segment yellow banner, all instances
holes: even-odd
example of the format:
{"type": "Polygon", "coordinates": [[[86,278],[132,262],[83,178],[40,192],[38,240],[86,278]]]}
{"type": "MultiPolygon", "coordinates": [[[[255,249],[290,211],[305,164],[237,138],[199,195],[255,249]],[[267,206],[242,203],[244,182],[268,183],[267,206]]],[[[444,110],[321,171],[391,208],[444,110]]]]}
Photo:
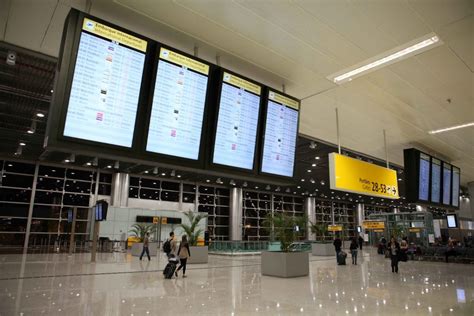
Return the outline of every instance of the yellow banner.
{"type": "Polygon", "coordinates": [[[375,229],[374,232],[384,233],[383,232],[385,231],[382,229],[375,229]]]}
{"type": "Polygon", "coordinates": [[[159,217],[153,217],[153,224],[158,224],[159,222],[159,217]]]}
{"type": "Polygon", "coordinates": [[[162,224],[166,225],[167,223],[167,217],[162,217],[161,220],[161,224],[162,224]]]}
{"type": "Polygon", "coordinates": [[[397,176],[396,171],[342,155],[332,152],[329,156],[330,178],[330,188],[334,190],[338,190],[355,193],[387,198],[394,199],[399,199],[397,176]]]}
{"type": "Polygon", "coordinates": [[[273,91],[270,91],[269,94],[269,99],[284,105],[295,109],[298,110],[300,105],[298,101],[292,99],[280,94],[273,91]]]}
{"type": "Polygon", "coordinates": [[[412,232],[417,233],[421,232],[421,229],[423,228],[409,228],[409,232],[412,232]]]}
{"type": "Polygon", "coordinates": [[[381,221],[364,221],[363,224],[364,229],[384,229],[385,227],[385,222],[381,221]]]}
{"type": "Polygon", "coordinates": [[[334,232],[341,231],[342,231],[342,226],[340,225],[328,225],[328,231],[334,232]]]}
{"type": "Polygon", "coordinates": [[[209,73],[209,65],[198,61],[194,59],[162,47],[160,50],[160,58],[188,68],[206,75],[210,74],[209,73]]]}
{"type": "Polygon", "coordinates": [[[141,39],[134,36],[115,29],[87,18],[84,18],[83,25],[82,29],[89,32],[119,43],[141,51],[146,53],[147,45],[147,41],[141,39]]]}
{"type": "Polygon", "coordinates": [[[224,72],[223,80],[233,85],[244,89],[250,92],[254,93],[258,95],[261,95],[261,87],[258,85],[244,79],[231,74],[226,72],[224,72]]]}

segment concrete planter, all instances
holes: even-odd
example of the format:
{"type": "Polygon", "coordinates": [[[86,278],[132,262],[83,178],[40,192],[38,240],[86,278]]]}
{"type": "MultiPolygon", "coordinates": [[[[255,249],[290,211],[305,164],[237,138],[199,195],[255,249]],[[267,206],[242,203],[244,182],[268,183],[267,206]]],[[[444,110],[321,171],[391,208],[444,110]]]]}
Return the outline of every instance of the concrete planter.
{"type": "Polygon", "coordinates": [[[188,263],[191,264],[201,264],[208,263],[208,246],[190,246],[191,257],[188,259],[188,263]]]}
{"type": "Polygon", "coordinates": [[[335,249],[332,243],[312,243],[312,255],[315,256],[331,256],[335,255],[335,249]]]}
{"type": "MultiPolygon", "coordinates": [[[[143,248],[143,243],[133,243],[132,245],[131,252],[132,256],[134,256],[138,257],[141,255],[143,248]]],[[[149,245],[149,250],[150,256],[156,256],[157,254],[158,247],[158,243],[156,242],[150,242],[149,245]]],[[[146,253],[144,256],[146,257],[146,253]]]]}
{"type": "Polygon", "coordinates": [[[349,249],[351,244],[351,241],[343,241],[343,249],[349,249]]]}
{"type": "Polygon", "coordinates": [[[285,278],[305,276],[309,275],[309,258],[308,253],[304,252],[271,252],[262,252],[261,261],[261,271],[262,275],[273,276],[285,278]]]}

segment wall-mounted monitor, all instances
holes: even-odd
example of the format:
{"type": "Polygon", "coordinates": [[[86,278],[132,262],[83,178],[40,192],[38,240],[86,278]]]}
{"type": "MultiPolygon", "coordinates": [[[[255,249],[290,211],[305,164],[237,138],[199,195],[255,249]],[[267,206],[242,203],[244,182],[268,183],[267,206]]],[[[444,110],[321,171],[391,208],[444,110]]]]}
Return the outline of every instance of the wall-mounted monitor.
{"type": "Polygon", "coordinates": [[[451,214],[446,216],[447,223],[447,227],[450,228],[456,228],[458,227],[457,216],[455,214],[451,214]]]}
{"type": "Polygon", "coordinates": [[[453,166],[452,169],[452,205],[455,207],[459,207],[459,202],[460,182],[460,169],[456,167],[453,166]]]}
{"type": "Polygon", "coordinates": [[[300,105],[298,100],[286,96],[269,89],[267,99],[264,132],[264,138],[263,151],[261,165],[261,172],[286,177],[293,177],[294,171],[295,160],[296,142],[298,130],[299,108],[300,105]]]}
{"type": "Polygon", "coordinates": [[[98,221],[105,221],[107,217],[108,208],[108,204],[107,201],[101,200],[103,201],[98,201],[94,207],[95,220],[98,221]]]}
{"type": "Polygon", "coordinates": [[[257,141],[257,134],[259,123],[260,110],[262,87],[255,83],[227,71],[223,71],[221,81],[220,96],[218,104],[218,111],[212,159],[213,164],[253,171],[255,167],[255,157],[257,141]]]}
{"type": "Polygon", "coordinates": [[[146,150],[150,152],[183,158],[194,160],[198,160],[200,152],[205,109],[209,78],[210,66],[196,59],[161,46],[158,56],[159,58],[156,70],[152,105],[147,138],[146,150]]]}
{"type": "Polygon", "coordinates": [[[85,17],[83,20],[69,95],[64,127],[63,136],[88,141],[131,148],[133,141],[146,55],[148,46],[148,42],[131,34],[99,22],[92,18],[85,17]]]}
{"type": "Polygon", "coordinates": [[[432,203],[440,203],[441,187],[441,162],[440,160],[435,158],[431,158],[431,199],[430,199],[432,203]]]}
{"type": "Polygon", "coordinates": [[[419,164],[419,173],[418,186],[419,184],[418,196],[419,200],[426,201],[430,200],[429,199],[430,174],[430,156],[423,153],[420,153],[419,164]]]}
{"type": "Polygon", "coordinates": [[[443,169],[442,176],[443,182],[442,180],[443,185],[442,204],[445,205],[451,205],[451,177],[452,173],[450,164],[444,162],[443,165],[443,169]]]}

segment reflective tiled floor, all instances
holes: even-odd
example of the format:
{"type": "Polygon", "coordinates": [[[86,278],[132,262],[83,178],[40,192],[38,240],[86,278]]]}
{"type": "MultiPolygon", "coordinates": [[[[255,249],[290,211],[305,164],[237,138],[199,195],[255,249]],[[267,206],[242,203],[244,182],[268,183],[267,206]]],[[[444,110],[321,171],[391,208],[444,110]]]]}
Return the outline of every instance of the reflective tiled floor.
{"type": "Polygon", "coordinates": [[[349,257],[347,266],[336,266],[334,257],[310,257],[310,276],[301,278],[285,279],[260,276],[260,257],[234,257],[210,256],[209,264],[188,266],[187,278],[164,280],[161,272],[166,263],[165,257],[153,258],[150,263],[122,253],[99,254],[97,263],[90,263],[90,254],[78,254],[69,257],[63,254],[31,255],[24,257],[20,255],[0,255],[0,315],[211,315],[409,315],[474,315],[474,265],[416,262],[400,263],[400,274],[391,274],[390,261],[370,250],[365,252],[357,266],[351,265],[349,257]]]}

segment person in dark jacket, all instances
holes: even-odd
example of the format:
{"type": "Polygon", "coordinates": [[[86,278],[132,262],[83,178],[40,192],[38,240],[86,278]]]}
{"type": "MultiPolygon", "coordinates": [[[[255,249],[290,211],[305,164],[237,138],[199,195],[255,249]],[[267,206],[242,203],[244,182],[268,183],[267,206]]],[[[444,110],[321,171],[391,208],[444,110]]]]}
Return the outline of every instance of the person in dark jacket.
{"type": "Polygon", "coordinates": [[[338,255],[341,250],[342,246],[342,242],[338,235],[336,235],[336,237],[333,243],[333,244],[335,248],[336,256],[336,260],[338,255]]]}
{"type": "Polygon", "coordinates": [[[358,249],[358,245],[356,237],[352,238],[350,246],[352,260],[352,264],[357,265],[357,259],[358,249]]]}
{"type": "Polygon", "coordinates": [[[145,235],[143,242],[143,249],[141,254],[139,258],[140,262],[142,259],[143,255],[144,257],[145,252],[147,256],[149,261],[151,260],[149,250],[149,235],[148,231],[145,235]]]}
{"type": "Polygon", "coordinates": [[[182,269],[183,269],[183,278],[186,278],[186,267],[187,259],[192,256],[191,255],[188,241],[187,240],[187,236],[183,234],[182,239],[182,240],[179,247],[177,255],[179,257],[180,261],[180,265],[176,271],[174,276],[178,277],[178,271],[182,269]]]}
{"type": "Polygon", "coordinates": [[[358,239],[359,249],[362,250],[364,241],[363,237],[359,235],[358,239]]]}
{"type": "Polygon", "coordinates": [[[398,273],[398,264],[400,253],[400,246],[398,242],[396,241],[395,237],[392,237],[390,242],[388,244],[388,250],[390,253],[391,263],[392,273],[398,273]]]}

